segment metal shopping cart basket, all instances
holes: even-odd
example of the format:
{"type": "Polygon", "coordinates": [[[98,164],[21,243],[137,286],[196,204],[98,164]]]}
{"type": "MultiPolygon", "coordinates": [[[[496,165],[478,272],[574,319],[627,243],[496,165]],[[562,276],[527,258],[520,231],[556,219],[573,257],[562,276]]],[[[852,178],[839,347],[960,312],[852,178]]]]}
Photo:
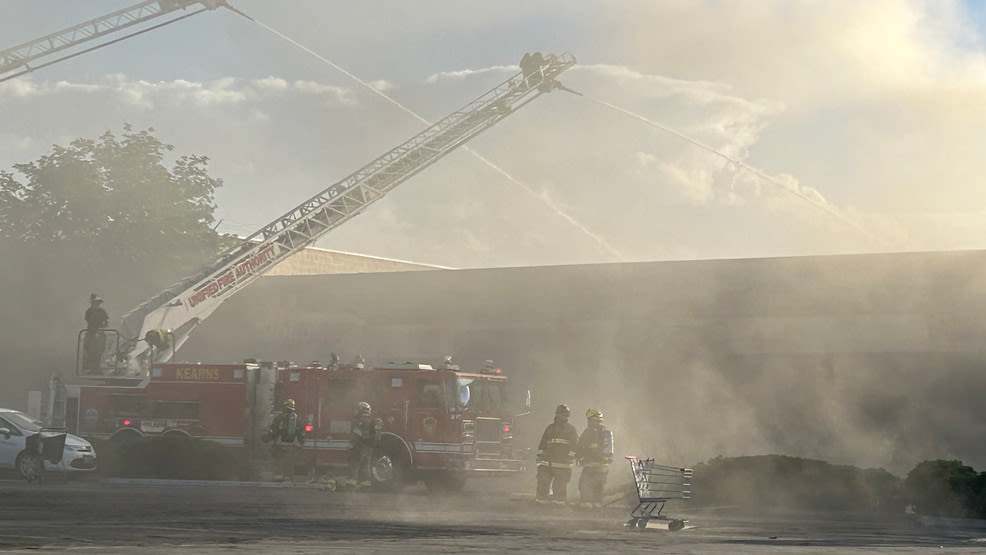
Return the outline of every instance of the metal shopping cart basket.
{"type": "Polygon", "coordinates": [[[624,526],[628,528],[645,528],[649,520],[661,520],[668,521],[668,530],[673,531],[684,529],[685,520],[668,517],[662,514],[666,502],[673,499],[690,499],[693,470],[689,468],[674,467],[656,464],[652,458],[643,459],[627,455],[637,492],[638,503],[631,513],[631,518],[624,526]]]}

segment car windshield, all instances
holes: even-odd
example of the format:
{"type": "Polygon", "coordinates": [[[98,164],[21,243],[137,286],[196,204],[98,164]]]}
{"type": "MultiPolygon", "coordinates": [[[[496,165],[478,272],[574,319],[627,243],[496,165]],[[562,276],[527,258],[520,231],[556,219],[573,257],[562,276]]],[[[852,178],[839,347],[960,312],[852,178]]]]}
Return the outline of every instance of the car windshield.
{"type": "Polygon", "coordinates": [[[2,413],[2,416],[9,421],[25,432],[33,433],[41,431],[41,426],[35,421],[31,419],[25,414],[17,412],[10,412],[6,413],[2,413]]]}

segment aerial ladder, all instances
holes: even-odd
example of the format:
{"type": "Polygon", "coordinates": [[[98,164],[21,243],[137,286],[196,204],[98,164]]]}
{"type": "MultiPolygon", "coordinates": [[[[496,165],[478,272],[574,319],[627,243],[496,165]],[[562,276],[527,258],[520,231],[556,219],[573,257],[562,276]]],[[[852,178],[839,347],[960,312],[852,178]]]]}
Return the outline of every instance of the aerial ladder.
{"type": "Polygon", "coordinates": [[[148,0],[39,38],[0,51],[0,83],[53,64],[187,18],[203,12],[223,7],[246,16],[222,0],[148,0]],[[113,39],[108,37],[125,29],[140,25],[170,14],[176,16],[171,19],[113,39]],[[85,49],[79,49],[83,44],[106,37],[107,41],[85,49]],[[173,12],[195,8],[180,15],[173,12]]]}
{"type": "MultiPolygon", "coordinates": [[[[569,90],[556,81],[556,77],[576,63],[572,54],[542,56],[538,53],[521,60],[521,71],[460,109],[274,220],[197,272],[161,292],[124,315],[120,328],[99,331],[102,353],[95,368],[83,368],[84,362],[93,360],[83,354],[89,344],[86,329],[78,333],[76,374],[138,378],[146,375],[151,363],[169,361],[195,328],[223,302],[280,261],[301,250],[327,232],[362,212],[365,208],[402,183],[540,95],[556,89],[569,90]],[[105,347],[108,334],[110,347],[105,347]]],[[[248,19],[252,19],[223,0],[146,0],[129,7],[0,51],[0,83],[212,9],[226,8],[248,19]],[[116,38],[108,38],[125,29],[143,24],[170,14],[177,16],[116,38]],[[101,37],[108,40],[87,48],[80,47],[101,37]]]]}
{"type": "MultiPolygon", "coordinates": [[[[153,363],[169,361],[196,327],[226,300],[281,261],[305,248],[321,236],[359,214],[394,188],[541,95],[556,89],[568,90],[555,80],[560,74],[575,64],[575,57],[566,53],[526,59],[521,64],[522,70],[466,105],[270,222],[194,274],[172,285],[125,314],[120,328],[100,332],[112,337],[98,368],[84,368],[77,362],[77,374],[84,376],[116,376],[126,378],[144,378],[153,363]]],[[[79,333],[77,352],[81,362],[87,331],[79,333]]]]}

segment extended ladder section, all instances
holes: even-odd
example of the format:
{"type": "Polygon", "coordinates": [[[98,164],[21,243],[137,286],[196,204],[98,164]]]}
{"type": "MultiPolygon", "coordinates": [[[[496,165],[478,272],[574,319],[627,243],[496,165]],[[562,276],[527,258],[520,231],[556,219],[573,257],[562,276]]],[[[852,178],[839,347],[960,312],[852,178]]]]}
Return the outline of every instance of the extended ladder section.
{"type": "Polygon", "coordinates": [[[576,63],[571,54],[545,56],[533,65],[524,64],[524,69],[467,105],[427,128],[422,132],[297,206],[244,240],[242,244],[222,254],[216,262],[203,268],[200,272],[175,284],[125,315],[120,332],[124,338],[122,353],[128,357],[127,372],[134,375],[144,372],[152,362],[164,362],[187,339],[190,332],[225,300],[286,257],[298,252],[324,234],[360,213],[391,190],[545,92],[562,87],[554,78],[576,63]],[[153,349],[142,337],[152,329],[169,329],[175,343],[167,348],[153,349]]]}
{"type": "Polygon", "coordinates": [[[31,64],[88,42],[149,21],[178,10],[198,4],[202,8],[164,24],[222,6],[229,7],[224,0],[148,0],[134,5],[19,45],[0,51],[0,81],[7,80],[86,51],[79,52],[32,67],[31,64]],[[22,70],[12,75],[6,75],[20,68],[22,70]]]}

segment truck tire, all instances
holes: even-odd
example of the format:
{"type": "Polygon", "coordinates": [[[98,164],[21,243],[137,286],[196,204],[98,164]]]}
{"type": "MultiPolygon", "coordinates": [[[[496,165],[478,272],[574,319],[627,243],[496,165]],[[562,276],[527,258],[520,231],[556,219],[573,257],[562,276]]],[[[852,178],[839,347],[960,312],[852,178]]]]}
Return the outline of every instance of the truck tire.
{"type": "Polygon", "coordinates": [[[120,444],[127,444],[142,440],[145,437],[139,432],[132,429],[125,429],[117,432],[111,437],[111,441],[120,444]]]}
{"type": "Polygon", "coordinates": [[[375,455],[371,461],[371,466],[370,471],[374,487],[389,491],[397,491],[403,488],[406,484],[409,473],[405,459],[399,452],[389,449],[375,455]]]}

